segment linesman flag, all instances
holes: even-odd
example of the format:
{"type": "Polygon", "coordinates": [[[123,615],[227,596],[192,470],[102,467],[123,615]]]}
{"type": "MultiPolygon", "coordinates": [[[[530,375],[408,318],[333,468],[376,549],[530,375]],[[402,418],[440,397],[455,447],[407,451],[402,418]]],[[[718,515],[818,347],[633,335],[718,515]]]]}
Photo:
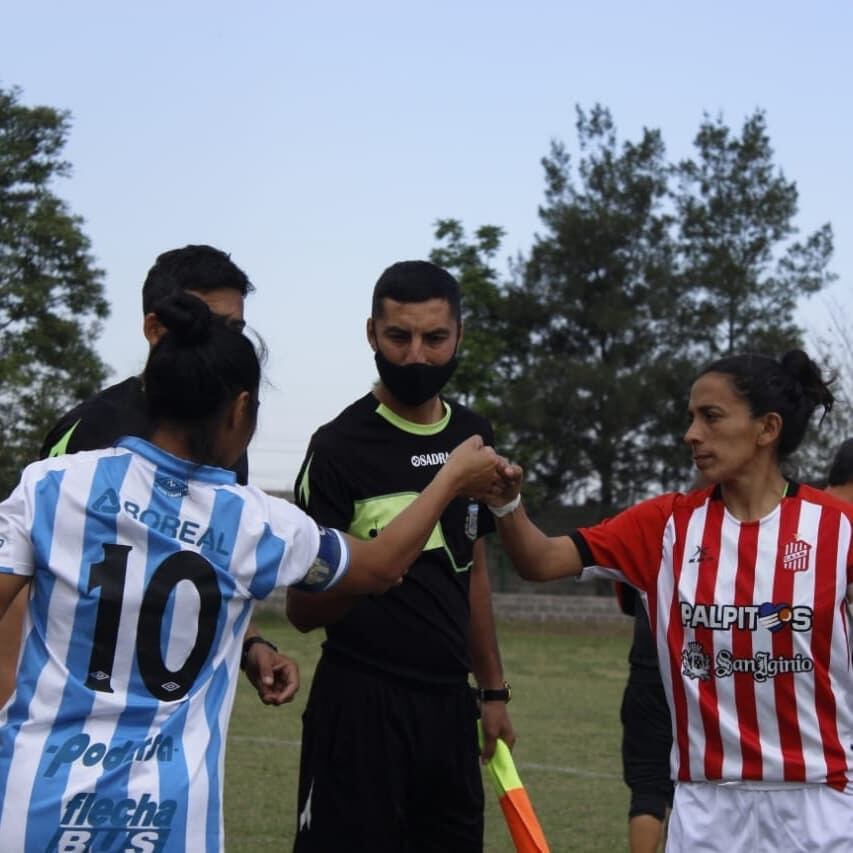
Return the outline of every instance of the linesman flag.
{"type": "MultiPolygon", "coordinates": [[[[535,813],[528,795],[517,772],[510,749],[502,739],[498,738],[494,755],[485,765],[487,771],[495,790],[517,853],[550,853],[550,848],[535,813]]],[[[482,729],[478,722],[480,742],[482,746],[483,736],[482,729]]]]}

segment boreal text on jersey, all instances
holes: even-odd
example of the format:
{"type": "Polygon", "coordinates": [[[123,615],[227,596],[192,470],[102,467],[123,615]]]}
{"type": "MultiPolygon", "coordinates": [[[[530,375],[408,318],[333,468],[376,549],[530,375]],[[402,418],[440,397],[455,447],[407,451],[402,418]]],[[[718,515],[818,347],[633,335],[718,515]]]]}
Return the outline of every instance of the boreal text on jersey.
{"type": "Polygon", "coordinates": [[[130,517],[151,529],[182,542],[200,547],[205,547],[222,556],[230,556],[230,550],[226,545],[224,533],[211,526],[201,532],[201,524],[173,515],[158,512],[150,507],[143,508],[137,503],[127,500],[121,503],[114,489],[108,489],[92,503],[90,510],[96,513],[113,515],[123,511],[130,517]]]}

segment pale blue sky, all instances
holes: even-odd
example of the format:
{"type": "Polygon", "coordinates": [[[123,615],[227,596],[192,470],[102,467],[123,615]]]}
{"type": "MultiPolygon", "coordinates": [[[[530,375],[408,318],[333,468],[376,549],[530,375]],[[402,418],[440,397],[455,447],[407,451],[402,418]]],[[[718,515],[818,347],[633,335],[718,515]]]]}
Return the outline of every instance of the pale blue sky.
{"type": "Polygon", "coordinates": [[[835,230],[837,285],[801,308],[801,321],[814,331],[825,329],[828,298],[853,313],[851,106],[853,4],[846,2],[589,2],[328,2],[324,3],[256,2],[33,2],[4,5],[0,35],[0,86],[20,85],[24,102],[69,109],[74,123],[66,153],[75,173],[57,189],[84,220],[114,310],[97,347],[119,379],[140,369],[145,357],[139,292],[143,276],[159,252],[191,242],[207,242],[231,252],[259,288],[247,304],[247,317],[272,350],[259,430],[251,455],[252,478],[260,486],[289,488],[312,430],[370,387],[376,371],[363,333],[372,285],[383,268],[396,260],[426,256],[433,245],[432,224],[437,217],[460,217],[469,229],[490,222],[508,230],[503,259],[530,248],[544,191],[540,161],[554,137],[574,148],[574,105],[610,107],[622,138],[636,138],[643,126],[660,127],[672,157],[686,154],[704,113],[719,114],[735,129],[757,106],[765,110],[778,164],[800,189],[799,227],[805,233],[830,220],[835,230]]]}

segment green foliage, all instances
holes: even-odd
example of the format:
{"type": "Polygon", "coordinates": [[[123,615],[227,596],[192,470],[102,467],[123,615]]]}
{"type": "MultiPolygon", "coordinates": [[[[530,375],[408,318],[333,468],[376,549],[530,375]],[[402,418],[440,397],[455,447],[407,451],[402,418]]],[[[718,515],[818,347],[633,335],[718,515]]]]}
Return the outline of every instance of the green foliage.
{"type": "Polygon", "coordinates": [[[466,243],[461,223],[443,219],[435,236],[447,244],[432,257],[477,283],[486,306],[470,308],[466,337],[476,322],[477,347],[464,353],[469,360],[464,386],[470,401],[493,419],[502,449],[525,466],[538,500],[588,500],[605,513],[654,491],[686,486],[692,477],[689,457],[681,441],[690,382],[702,366],[725,352],[757,350],[777,355],[800,344],[802,333],[792,318],[798,298],[818,291],[834,277],[826,270],[833,248],[829,224],[802,240],[796,240],[797,189],[775,166],[762,112],[749,116],[738,136],[719,120],[705,118],[695,139],[695,157],[676,164],[669,163],[660,131],[644,129],[637,141],[619,142],[610,111],[598,105],[589,112],[577,109],[578,160],[575,165],[564,144],[555,140],[543,161],[546,199],[539,212],[544,229],[508,280],[501,282],[492,264],[499,245],[479,241],[481,233],[500,239],[501,231],[493,226],[479,229],[476,242],[466,243]]]}
{"type": "Polygon", "coordinates": [[[690,305],[700,322],[692,324],[694,342],[703,345],[702,356],[712,357],[748,349],[777,354],[801,343],[802,332],[792,321],[797,299],[816,292],[834,279],[827,269],[833,246],[831,227],[827,224],[802,241],[794,241],[798,194],[796,185],[775,168],[764,116],[759,110],[745,121],[740,136],[734,136],[719,118],[713,121],[706,117],[694,141],[697,159],[682,162],[675,170],[680,183],[675,195],[680,227],[680,258],[691,296],[690,305]]]}
{"type": "Polygon", "coordinates": [[[472,243],[468,241],[461,223],[450,218],[436,221],[434,235],[439,244],[430,254],[431,261],[453,272],[459,282],[462,298],[463,341],[460,351],[460,365],[446,389],[447,394],[491,417],[496,417],[502,404],[503,384],[512,371],[514,363],[506,335],[517,329],[507,316],[507,301],[499,283],[499,275],[493,264],[504,232],[493,226],[482,226],[475,232],[472,243]]]}
{"type": "MultiPolygon", "coordinates": [[[[832,228],[827,223],[801,241],[796,239],[797,189],[774,164],[764,113],[757,111],[746,119],[738,137],[719,118],[712,120],[706,116],[694,141],[697,158],[682,162],[675,170],[680,184],[675,194],[680,224],[680,256],[695,323],[687,325],[691,329],[694,358],[701,363],[732,352],[755,351],[778,356],[787,350],[803,346],[803,332],[793,321],[798,299],[816,293],[835,278],[827,269],[833,248],[832,228]]],[[[817,418],[795,458],[789,461],[790,474],[806,482],[822,478],[840,434],[851,423],[848,406],[842,399],[818,430],[817,418]]],[[[838,348],[823,340],[809,353],[824,364],[828,375],[844,373],[835,366],[838,348]]]]}
{"type": "Polygon", "coordinates": [[[529,341],[525,377],[515,386],[515,410],[535,413],[537,419],[512,423],[513,434],[538,448],[533,473],[545,486],[548,499],[578,491],[588,495],[592,482],[598,485],[598,498],[605,509],[633,500],[637,480],[644,489],[654,472],[654,461],[646,454],[647,436],[653,429],[659,402],[669,400],[668,389],[656,380],[671,369],[671,305],[679,303],[679,280],[673,273],[673,245],[666,206],[667,170],[664,147],[659,131],[644,130],[640,142],[619,144],[609,111],[597,106],[588,114],[578,109],[577,130],[581,154],[576,174],[563,144],[552,142],[550,155],[543,160],[546,181],[545,202],[539,212],[546,231],[535,239],[521,284],[514,288],[518,300],[528,303],[529,341]]]}
{"type": "Polygon", "coordinates": [[[21,469],[36,456],[44,433],[63,410],[98,389],[108,372],[91,345],[109,311],[104,295],[101,271],[94,266],[89,241],[81,230],[82,222],[52,190],[52,180],[69,174],[69,164],[60,159],[69,128],[69,114],[51,108],[22,106],[18,89],[0,90],[0,436],[0,492],[6,494],[17,481],[21,469]]]}

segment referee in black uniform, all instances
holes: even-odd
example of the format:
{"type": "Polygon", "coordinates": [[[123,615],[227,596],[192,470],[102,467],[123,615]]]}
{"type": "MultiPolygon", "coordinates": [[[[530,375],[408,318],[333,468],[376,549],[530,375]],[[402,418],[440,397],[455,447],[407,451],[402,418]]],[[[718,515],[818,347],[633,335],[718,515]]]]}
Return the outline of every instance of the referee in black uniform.
{"type": "MultiPolygon", "coordinates": [[[[495,635],[483,537],[495,528],[487,506],[460,498],[449,504],[420,557],[411,565],[402,583],[383,595],[353,599],[330,592],[311,599],[291,590],[287,614],[301,631],[324,626],[327,634],[304,716],[295,852],[302,853],[479,853],[483,846],[483,794],[476,733],[477,700],[467,681],[470,671],[476,677],[486,743],[482,754],[491,755],[498,734],[511,744],[515,739],[505,705],[511,696],[502,671],[495,635]]],[[[391,265],[377,281],[367,332],[380,378],[376,387],[314,433],[296,483],[296,502],[316,520],[365,539],[376,535],[430,481],[452,448],[473,433],[493,444],[492,429],[485,419],[439,394],[453,372],[462,335],[459,287],[450,273],[428,262],[410,261],[391,265]]]]}

